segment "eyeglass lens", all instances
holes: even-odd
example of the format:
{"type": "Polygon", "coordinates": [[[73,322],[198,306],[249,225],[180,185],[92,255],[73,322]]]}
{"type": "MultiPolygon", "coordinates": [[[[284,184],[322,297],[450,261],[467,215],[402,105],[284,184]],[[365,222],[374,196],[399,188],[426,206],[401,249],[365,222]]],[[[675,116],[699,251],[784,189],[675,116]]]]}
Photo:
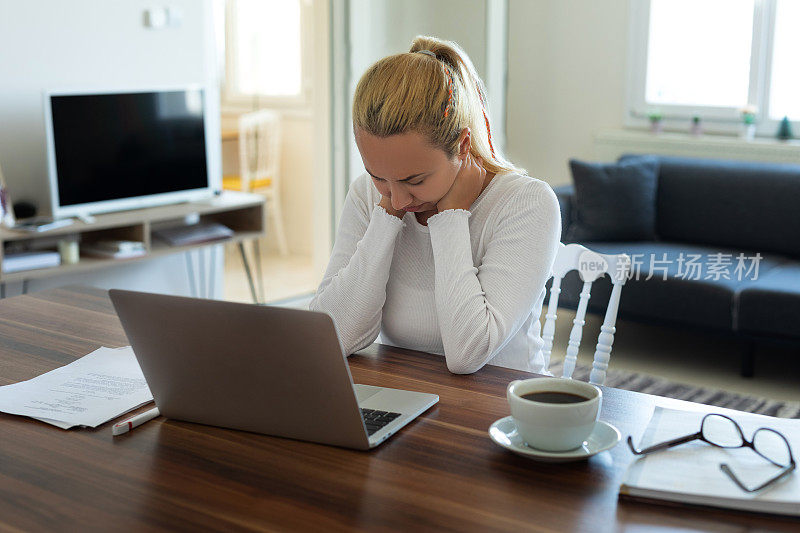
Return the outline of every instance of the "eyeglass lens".
{"type": "Polygon", "coordinates": [[[703,438],[709,443],[719,447],[728,448],[736,448],[744,445],[744,437],[740,428],[732,419],[719,415],[712,414],[705,417],[702,424],[701,431],[703,438]]]}
{"type": "Polygon", "coordinates": [[[752,493],[763,489],[790,474],[796,467],[788,440],[779,432],[770,428],[759,428],[754,432],[752,441],[747,441],[740,426],[734,420],[723,415],[711,413],[703,417],[700,433],[683,436],[638,451],[634,446],[630,435],[627,442],[632,452],[637,455],[642,455],[690,442],[698,438],[717,447],[730,448],[749,447],[759,455],[782,469],[773,478],[753,488],[747,487],[736,475],[728,464],[723,463],[719,466],[731,479],[738,486],[743,490],[752,493]]]}
{"type": "Polygon", "coordinates": [[[754,433],[753,440],[754,450],[760,455],[778,466],[785,467],[791,463],[791,455],[789,446],[784,437],[774,430],[767,428],[761,428],[754,433]]]}
{"type": "MultiPolygon", "coordinates": [[[[701,429],[702,437],[709,443],[719,447],[728,448],[737,448],[745,445],[745,439],[740,426],[731,419],[721,415],[711,414],[704,418],[701,429]]],[[[788,466],[791,462],[791,453],[788,443],[781,434],[771,428],[760,428],[754,433],[752,442],[754,451],[777,466],[788,466]]]]}

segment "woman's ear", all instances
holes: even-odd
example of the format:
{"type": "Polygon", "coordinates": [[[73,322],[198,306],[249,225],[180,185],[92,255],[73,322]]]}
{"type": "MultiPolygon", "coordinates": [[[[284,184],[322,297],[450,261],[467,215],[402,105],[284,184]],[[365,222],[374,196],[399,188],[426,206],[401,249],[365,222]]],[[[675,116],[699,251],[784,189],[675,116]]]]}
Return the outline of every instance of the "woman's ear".
{"type": "Polygon", "coordinates": [[[458,158],[464,160],[470,152],[471,146],[471,132],[469,127],[465,127],[462,131],[461,136],[458,147],[458,158]]]}

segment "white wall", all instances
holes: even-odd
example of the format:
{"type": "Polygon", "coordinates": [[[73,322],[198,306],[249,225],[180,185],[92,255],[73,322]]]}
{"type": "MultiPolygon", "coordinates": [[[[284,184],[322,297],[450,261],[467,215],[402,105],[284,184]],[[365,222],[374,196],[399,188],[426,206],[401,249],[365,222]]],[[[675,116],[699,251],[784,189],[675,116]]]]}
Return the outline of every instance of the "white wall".
{"type": "MultiPolygon", "coordinates": [[[[42,94],[45,89],[67,89],[118,88],[199,84],[206,85],[210,103],[208,116],[218,127],[219,113],[214,57],[213,21],[210,2],[206,0],[168,0],[158,3],[141,0],[0,0],[0,162],[13,200],[31,200],[44,207],[49,204],[42,94]],[[143,26],[144,9],[155,6],[176,7],[182,12],[182,22],[179,27],[152,30],[143,26]]],[[[122,286],[137,285],[136,279],[149,280],[150,289],[162,292],[187,292],[188,285],[179,286],[178,276],[185,276],[184,256],[180,255],[86,275],[80,282],[122,286]]],[[[213,174],[220,174],[218,144],[215,149],[216,159],[209,162],[213,174]]],[[[31,283],[31,290],[60,281],[31,283]]]]}
{"type": "MultiPolygon", "coordinates": [[[[72,0],[65,2],[54,0],[0,0],[0,154],[0,161],[13,199],[33,199],[44,206],[49,202],[47,178],[45,132],[42,105],[42,90],[49,89],[136,88],[194,83],[207,85],[215,90],[213,66],[213,28],[209,2],[194,0],[169,0],[158,5],[180,8],[183,15],[181,27],[153,30],[143,26],[143,11],[154,3],[141,0],[72,0]]],[[[215,105],[212,93],[209,117],[218,116],[218,99],[215,105]]]]}
{"type": "Polygon", "coordinates": [[[623,127],[628,31],[628,0],[601,1],[589,0],[509,0],[509,53],[507,116],[507,155],[511,161],[527,169],[530,175],[557,184],[569,183],[568,158],[580,158],[591,160],[594,154],[593,137],[598,130],[623,127]]]}
{"type": "Polygon", "coordinates": [[[312,261],[316,279],[321,279],[327,264],[333,240],[333,184],[334,172],[333,142],[332,83],[333,77],[332,60],[339,49],[331,45],[335,41],[334,30],[339,15],[330,2],[319,2],[314,5],[313,55],[312,68],[314,82],[313,97],[313,141],[314,151],[311,187],[312,194],[304,207],[311,210],[309,218],[312,225],[312,261]]]}

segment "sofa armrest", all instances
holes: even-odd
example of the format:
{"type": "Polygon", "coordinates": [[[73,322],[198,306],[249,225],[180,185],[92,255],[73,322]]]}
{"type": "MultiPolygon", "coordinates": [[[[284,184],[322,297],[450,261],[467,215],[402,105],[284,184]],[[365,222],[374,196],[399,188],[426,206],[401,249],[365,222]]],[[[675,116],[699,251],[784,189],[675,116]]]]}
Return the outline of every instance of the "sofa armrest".
{"type": "Polygon", "coordinates": [[[566,237],[571,221],[572,211],[573,207],[572,204],[575,191],[574,189],[574,185],[570,184],[552,188],[558,198],[559,206],[560,206],[562,226],[561,241],[565,242],[566,237]]]}

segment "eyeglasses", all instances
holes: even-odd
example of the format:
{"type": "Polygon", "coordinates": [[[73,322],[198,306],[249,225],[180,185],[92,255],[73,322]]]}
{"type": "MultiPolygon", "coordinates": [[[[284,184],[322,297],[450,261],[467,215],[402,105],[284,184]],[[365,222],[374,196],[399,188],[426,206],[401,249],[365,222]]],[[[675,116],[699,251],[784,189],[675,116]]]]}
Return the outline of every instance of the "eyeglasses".
{"type": "Polygon", "coordinates": [[[787,439],[784,435],[773,429],[763,427],[756,430],[751,440],[747,441],[739,424],[729,417],[724,415],[712,413],[704,416],[701,423],[701,427],[699,432],[674,439],[639,450],[634,447],[631,436],[626,440],[634,455],[643,455],[677,446],[695,440],[699,440],[720,448],[734,448],[747,447],[774,465],[782,468],[777,474],[765,482],[753,488],[745,486],[726,463],[720,464],[720,469],[731,478],[734,483],[743,490],[749,493],[757,492],[773,484],[789,475],[797,466],[787,439]]]}

